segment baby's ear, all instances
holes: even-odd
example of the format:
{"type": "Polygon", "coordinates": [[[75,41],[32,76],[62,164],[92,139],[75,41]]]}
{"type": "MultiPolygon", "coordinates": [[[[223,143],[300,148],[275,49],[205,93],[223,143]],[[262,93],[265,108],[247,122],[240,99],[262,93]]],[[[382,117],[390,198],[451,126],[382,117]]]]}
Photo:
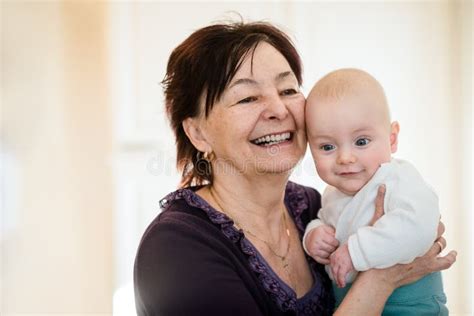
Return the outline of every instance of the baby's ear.
{"type": "Polygon", "coordinates": [[[397,151],[398,145],[398,135],[400,130],[400,126],[398,122],[396,121],[395,121],[391,123],[390,141],[391,147],[391,153],[395,153],[397,151]]]}

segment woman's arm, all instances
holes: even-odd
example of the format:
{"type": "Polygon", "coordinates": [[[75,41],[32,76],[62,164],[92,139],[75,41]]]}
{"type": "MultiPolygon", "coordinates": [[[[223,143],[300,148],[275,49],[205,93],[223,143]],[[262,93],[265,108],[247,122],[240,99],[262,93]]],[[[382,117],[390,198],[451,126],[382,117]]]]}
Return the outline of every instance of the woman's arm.
{"type": "MultiPolygon", "coordinates": [[[[420,279],[427,274],[449,268],[456,260],[457,253],[454,251],[449,252],[446,256],[439,257],[439,253],[446,247],[446,242],[444,238],[440,237],[444,232],[444,225],[440,222],[438,229],[438,238],[427,253],[423,256],[416,259],[410,264],[399,264],[389,268],[383,269],[373,269],[360,273],[353,285],[334,315],[380,315],[388,298],[396,288],[411,283],[420,279]]],[[[381,185],[376,201],[376,209],[372,224],[383,215],[383,204],[385,188],[381,185]]]]}

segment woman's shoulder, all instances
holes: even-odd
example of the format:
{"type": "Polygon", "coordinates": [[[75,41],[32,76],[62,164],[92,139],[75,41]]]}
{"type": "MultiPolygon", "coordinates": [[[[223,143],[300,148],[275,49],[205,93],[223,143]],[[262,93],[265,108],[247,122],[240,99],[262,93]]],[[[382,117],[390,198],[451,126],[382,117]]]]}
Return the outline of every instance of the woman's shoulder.
{"type": "Polygon", "coordinates": [[[193,188],[186,188],[184,189],[179,189],[169,194],[160,200],[160,204],[161,212],[152,221],[148,226],[143,235],[141,242],[142,243],[149,239],[161,234],[173,235],[168,237],[176,237],[176,235],[184,236],[190,236],[191,238],[206,237],[221,238],[222,234],[218,232],[225,227],[232,224],[228,217],[212,208],[207,202],[194,192],[193,188]]]}
{"type": "Polygon", "coordinates": [[[316,218],[317,213],[321,207],[321,196],[319,192],[313,188],[299,184],[289,181],[286,187],[285,196],[285,202],[289,210],[292,214],[298,227],[303,230],[307,223],[312,219],[316,218]]]}
{"type": "Polygon", "coordinates": [[[319,192],[315,189],[311,187],[302,185],[291,181],[288,181],[286,188],[285,194],[288,199],[298,201],[303,201],[307,200],[309,203],[320,202],[321,196],[319,192]]]}

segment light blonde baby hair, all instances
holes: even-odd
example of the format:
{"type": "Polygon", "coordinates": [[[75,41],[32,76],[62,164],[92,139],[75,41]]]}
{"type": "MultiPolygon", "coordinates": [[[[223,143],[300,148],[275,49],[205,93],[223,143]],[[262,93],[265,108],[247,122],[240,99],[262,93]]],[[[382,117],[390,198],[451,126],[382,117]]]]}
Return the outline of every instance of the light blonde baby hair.
{"type": "Polygon", "coordinates": [[[354,68],[342,68],[329,73],[320,79],[314,86],[308,96],[308,102],[310,103],[312,98],[327,98],[331,99],[342,100],[345,96],[365,94],[370,93],[370,97],[376,102],[386,108],[389,120],[390,120],[390,115],[384,90],[380,83],[370,74],[362,70],[354,68]]]}

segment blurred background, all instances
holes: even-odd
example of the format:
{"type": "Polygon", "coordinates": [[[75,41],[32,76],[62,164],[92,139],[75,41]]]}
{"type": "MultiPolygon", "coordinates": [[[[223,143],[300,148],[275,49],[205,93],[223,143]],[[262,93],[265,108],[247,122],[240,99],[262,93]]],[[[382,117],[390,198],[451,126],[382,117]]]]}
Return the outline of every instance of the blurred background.
{"type": "MultiPolygon", "coordinates": [[[[451,315],[472,315],[472,255],[473,251],[472,182],[472,56],[472,1],[383,1],[309,2],[289,1],[267,2],[201,2],[11,1],[1,0],[1,123],[0,146],[1,263],[0,315],[134,315],[132,272],[134,256],[140,238],[147,225],[159,212],[158,200],[177,187],[179,177],[175,170],[174,140],[165,117],[160,82],[163,78],[168,56],[174,48],[196,29],[217,21],[239,18],[236,11],[246,20],[265,20],[277,24],[292,37],[303,59],[305,96],[315,81],[331,70],[342,67],[359,67],[373,74],[385,88],[393,116],[401,125],[399,151],[395,156],[412,161],[439,195],[448,248],[458,250],[458,262],[443,274],[451,315]]],[[[308,153],[292,176],[292,180],[321,189],[325,186],[317,177],[308,153]]]]}

